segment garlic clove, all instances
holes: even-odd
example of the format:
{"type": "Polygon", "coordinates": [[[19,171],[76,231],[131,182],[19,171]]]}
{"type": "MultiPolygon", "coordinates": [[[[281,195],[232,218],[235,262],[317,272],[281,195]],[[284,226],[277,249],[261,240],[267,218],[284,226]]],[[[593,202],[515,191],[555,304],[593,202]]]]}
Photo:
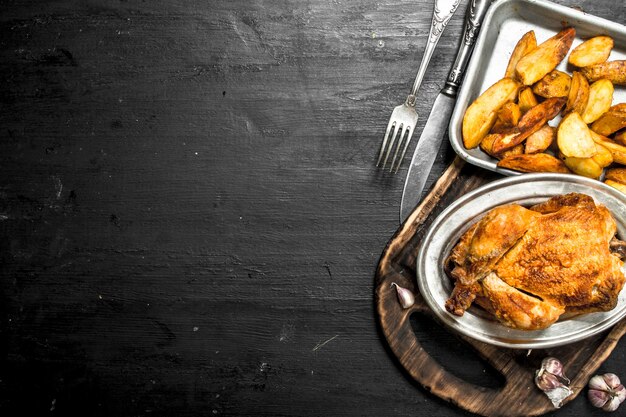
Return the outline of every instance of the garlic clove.
{"type": "Polygon", "coordinates": [[[543,369],[550,373],[554,375],[564,376],[563,373],[563,366],[561,362],[557,359],[553,357],[548,357],[542,360],[541,367],[543,369]]]}
{"type": "Polygon", "coordinates": [[[588,394],[588,398],[592,405],[598,408],[602,407],[608,402],[611,397],[609,393],[603,390],[589,389],[588,394]]]}
{"type": "Polygon", "coordinates": [[[610,388],[614,388],[620,385],[622,383],[621,382],[618,376],[612,373],[607,373],[603,375],[602,376],[602,377],[606,383],[606,385],[610,388]]]}
{"type": "Polygon", "coordinates": [[[561,382],[558,377],[542,369],[536,372],[535,383],[539,389],[545,392],[563,386],[561,382]]]}
{"type": "Polygon", "coordinates": [[[551,357],[547,357],[542,361],[540,369],[535,372],[535,385],[545,393],[552,403],[555,408],[560,408],[563,401],[573,393],[569,387],[570,380],[565,376],[562,363],[558,359],[551,357]]]}
{"type": "Polygon", "coordinates": [[[608,391],[610,388],[605,379],[602,375],[594,375],[589,381],[588,386],[590,390],[593,390],[608,391]]]}
{"type": "Polygon", "coordinates": [[[603,411],[611,412],[617,410],[617,409],[621,403],[621,402],[618,397],[611,397],[602,407],[603,411]]]}
{"type": "Polygon", "coordinates": [[[391,285],[396,287],[397,296],[400,303],[403,308],[406,309],[414,305],[415,301],[415,297],[413,293],[409,290],[396,284],[394,281],[391,285]]]}

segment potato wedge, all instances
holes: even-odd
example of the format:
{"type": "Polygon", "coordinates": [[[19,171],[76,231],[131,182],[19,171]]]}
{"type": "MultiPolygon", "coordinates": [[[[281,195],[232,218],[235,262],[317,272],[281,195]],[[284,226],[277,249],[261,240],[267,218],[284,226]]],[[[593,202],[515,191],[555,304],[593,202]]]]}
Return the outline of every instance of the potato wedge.
{"type": "Polygon", "coordinates": [[[597,143],[596,142],[596,147],[597,153],[592,158],[600,167],[604,168],[608,166],[613,163],[613,157],[610,151],[605,147],[597,143]]]}
{"type": "Polygon", "coordinates": [[[589,129],[578,113],[572,112],[564,117],[558,127],[557,132],[557,142],[559,150],[567,157],[589,158],[595,155],[597,151],[589,129]]]}
{"type": "Polygon", "coordinates": [[[507,135],[496,139],[493,144],[493,152],[499,154],[519,144],[529,136],[537,131],[550,120],[558,114],[565,104],[566,98],[549,98],[527,111],[521,118],[517,126],[519,133],[515,136],[507,135]]]}
{"type": "Polygon", "coordinates": [[[616,181],[623,184],[626,184],[626,168],[611,168],[606,171],[605,179],[610,180],[616,181]]]}
{"type": "Polygon", "coordinates": [[[497,140],[507,136],[516,136],[520,131],[516,128],[512,128],[507,131],[500,132],[488,134],[481,142],[479,146],[486,153],[494,158],[501,159],[509,155],[515,155],[524,153],[524,146],[520,144],[511,148],[498,153],[494,152],[493,147],[494,142],[497,140]]]}
{"type": "Polygon", "coordinates": [[[581,69],[581,73],[586,77],[589,82],[593,82],[603,78],[607,79],[614,84],[621,85],[626,85],[626,60],[617,60],[602,63],[582,68],[581,69]]]}
{"type": "Polygon", "coordinates": [[[626,127],[626,103],[621,103],[611,107],[594,122],[591,126],[592,131],[604,136],[608,136],[617,131],[625,127],[626,127]]]}
{"type": "Polygon", "coordinates": [[[561,71],[553,70],[534,85],[532,89],[535,94],[545,98],[556,97],[567,97],[570,89],[571,77],[567,74],[561,71]]]}
{"type": "Polygon", "coordinates": [[[613,140],[618,143],[624,145],[626,145],[626,129],[618,131],[613,137],[613,140]]]}
{"type": "Polygon", "coordinates": [[[493,144],[495,140],[501,133],[491,133],[487,135],[481,140],[481,141],[479,145],[480,149],[489,155],[495,158],[500,159],[498,155],[496,155],[493,151],[493,144]]]}
{"type": "Polygon", "coordinates": [[[531,87],[524,87],[519,91],[518,100],[518,105],[522,114],[526,113],[529,109],[539,104],[533,92],[531,87]]]}
{"type": "Polygon", "coordinates": [[[608,58],[614,45],[613,39],[608,36],[596,36],[585,41],[572,50],[569,57],[569,63],[578,67],[585,67],[605,62],[608,58]]]}
{"type": "Polygon", "coordinates": [[[510,78],[505,78],[500,80],[490,87],[484,92],[468,107],[463,118],[462,129],[463,141],[466,148],[469,149],[476,147],[487,134],[495,122],[498,110],[508,101],[514,100],[521,85],[516,81],[510,78]]]}
{"type": "Polygon", "coordinates": [[[626,185],[622,183],[607,179],[607,180],[604,181],[605,183],[606,184],[626,194],[626,185]]]}
{"type": "Polygon", "coordinates": [[[556,128],[550,126],[546,124],[538,130],[527,137],[525,147],[524,153],[530,154],[535,153],[542,152],[549,148],[553,142],[556,135],[556,128]]]}
{"type": "Polygon", "coordinates": [[[573,111],[577,112],[581,115],[583,113],[587,104],[589,96],[589,85],[585,77],[579,71],[574,71],[572,75],[568,97],[568,100],[564,111],[566,114],[573,111]]]}
{"type": "Polygon", "coordinates": [[[571,171],[575,173],[589,178],[598,179],[601,175],[603,171],[603,168],[595,162],[593,158],[586,158],[566,157],[563,162],[571,171]]]}
{"type": "Polygon", "coordinates": [[[593,131],[589,130],[591,136],[595,143],[599,144],[609,150],[613,158],[613,161],[620,164],[626,165],[626,146],[621,145],[604,136],[600,135],[593,131]]]}
{"type": "Polygon", "coordinates": [[[504,77],[516,78],[516,74],[515,69],[519,61],[522,57],[526,55],[537,47],[536,37],[534,31],[532,30],[523,35],[514,48],[510,58],[508,64],[504,77]]]}
{"type": "Polygon", "coordinates": [[[609,80],[601,79],[592,84],[589,88],[589,97],[585,109],[581,115],[584,122],[588,124],[592,123],[610,109],[612,101],[614,89],[613,85],[609,80]]]}
{"type": "Polygon", "coordinates": [[[556,67],[567,54],[575,36],[575,29],[570,27],[561,31],[541,44],[536,48],[521,58],[516,67],[516,72],[521,82],[525,85],[532,85],[556,68],[556,67]]]}
{"type": "Polygon", "coordinates": [[[513,127],[517,126],[518,123],[521,116],[521,112],[518,105],[513,102],[507,102],[498,110],[495,124],[494,125],[491,130],[492,133],[502,132],[513,127]]]}
{"type": "Polygon", "coordinates": [[[497,165],[498,167],[511,169],[523,172],[547,172],[568,173],[570,172],[566,165],[560,160],[546,153],[539,153],[535,154],[523,154],[510,156],[499,161],[497,165]]]}

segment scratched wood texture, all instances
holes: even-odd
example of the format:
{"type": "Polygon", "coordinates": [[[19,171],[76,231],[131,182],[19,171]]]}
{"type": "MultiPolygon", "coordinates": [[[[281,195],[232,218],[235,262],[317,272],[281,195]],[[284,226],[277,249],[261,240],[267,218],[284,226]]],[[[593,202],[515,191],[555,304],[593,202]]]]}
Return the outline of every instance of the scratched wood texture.
{"type": "MultiPolygon", "coordinates": [[[[416,71],[430,24],[432,0],[307,0],[140,1],[136,0],[1,0],[0,5],[0,409],[2,415],[186,416],[211,415],[289,416],[416,415],[459,416],[468,415],[425,391],[401,371],[376,325],[373,276],[381,251],[398,226],[399,203],[406,167],[395,177],[377,172],[372,164],[392,107],[404,100],[416,71]]],[[[415,331],[433,356],[461,376],[489,386],[498,379],[437,323],[414,319],[415,331]]],[[[464,1],[440,41],[418,99],[419,130],[452,62],[466,5],[464,1]]],[[[559,1],[624,24],[626,8],[609,0],[579,2],[559,1]]],[[[600,370],[626,374],[625,347],[619,346],[600,370]]],[[[582,396],[554,415],[599,415],[582,396]]],[[[442,149],[429,185],[452,158],[448,145],[442,149]]]]}

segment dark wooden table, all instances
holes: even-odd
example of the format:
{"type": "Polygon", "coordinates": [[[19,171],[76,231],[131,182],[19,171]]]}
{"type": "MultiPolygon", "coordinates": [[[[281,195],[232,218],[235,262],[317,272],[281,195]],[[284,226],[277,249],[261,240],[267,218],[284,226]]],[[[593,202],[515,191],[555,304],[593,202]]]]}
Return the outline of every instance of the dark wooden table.
{"type": "MultiPolygon", "coordinates": [[[[377,328],[373,297],[373,275],[380,253],[396,228],[406,165],[397,176],[383,175],[374,168],[375,155],[392,108],[405,98],[415,74],[430,25],[432,0],[378,2],[370,0],[197,1],[130,0],[49,1],[1,0],[0,119],[0,415],[151,416],[241,415],[262,416],[422,415],[455,416],[467,414],[425,392],[401,371],[377,328]]],[[[414,323],[434,356],[464,377],[481,380],[493,377],[478,360],[436,323],[414,323]]],[[[466,5],[464,1],[442,38],[419,95],[420,130],[454,57],[466,5]]],[[[558,1],[624,24],[626,8],[611,0],[564,1],[558,1]]],[[[556,416],[602,415],[581,396],[556,416]]],[[[600,369],[626,375],[624,342],[600,369]]],[[[448,146],[437,161],[433,178],[440,174],[452,156],[448,146]]]]}

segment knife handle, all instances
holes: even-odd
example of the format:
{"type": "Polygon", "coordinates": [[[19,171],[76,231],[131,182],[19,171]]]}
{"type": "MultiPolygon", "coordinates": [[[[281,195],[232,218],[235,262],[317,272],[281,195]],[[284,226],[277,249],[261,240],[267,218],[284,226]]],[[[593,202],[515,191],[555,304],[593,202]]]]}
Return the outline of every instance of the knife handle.
{"type": "Polygon", "coordinates": [[[457,52],[456,58],[448,77],[444,87],[441,91],[444,94],[451,97],[455,97],[461,82],[481,25],[484,17],[492,1],[493,0],[471,0],[466,13],[464,25],[464,36],[457,52]]]}

